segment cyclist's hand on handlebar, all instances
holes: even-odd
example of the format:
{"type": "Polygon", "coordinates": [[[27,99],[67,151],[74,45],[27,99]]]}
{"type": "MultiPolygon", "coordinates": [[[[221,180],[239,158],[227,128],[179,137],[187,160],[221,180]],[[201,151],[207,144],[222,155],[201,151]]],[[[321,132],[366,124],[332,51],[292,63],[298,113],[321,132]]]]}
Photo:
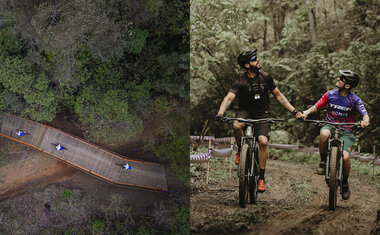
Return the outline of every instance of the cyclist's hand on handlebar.
{"type": "Polygon", "coordinates": [[[217,114],[214,119],[216,121],[221,121],[223,118],[223,114],[217,114]]]}
{"type": "Polygon", "coordinates": [[[367,121],[362,120],[361,123],[361,127],[364,128],[369,126],[369,122],[367,121]]]}
{"type": "Polygon", "coordinates": [[[295,118],[300,119],[300,115],[303,113],[301,110],[295,109],[294,110],[292,113],[295,118]]]}
{"type": "Polygon", "coordinates": [[[301,115],[303,114],[300,112],[298,112],[295,116],[296,119],[302,119],[301,115]]]}
{"type": "Polygon", "coordinates": [[[298,117],[296,116],[297,119],[303,119],[303,120],[307,119],[307,117],[309,114],[305,111],[303,111],[298,117]]]}

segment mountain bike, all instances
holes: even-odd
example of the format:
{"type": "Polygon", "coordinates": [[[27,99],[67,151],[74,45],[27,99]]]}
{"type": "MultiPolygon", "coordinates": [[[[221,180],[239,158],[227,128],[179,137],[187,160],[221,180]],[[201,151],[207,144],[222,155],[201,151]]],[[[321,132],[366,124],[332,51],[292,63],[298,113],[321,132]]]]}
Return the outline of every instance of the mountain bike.
{"type": "Polygon", "coordinates": [[[69,150],[65,147],[64,147],[58,143],[57,144],[53,143],[51,143],[57,151],[64,150],[69,150]]]}
{"type": "Polygon", "coordinates": [[[245,123],[245,135],[241,139],[241,146],[239,158],[238,172],[239,184],[239,201],[240,207],[244,208],[248,201],[248,195],[252,205],[257,203],[258,190],[257,190],[259,178],[259,169],[258,146],[257,140],[254,136],[254,125],[258,123],[265,123],[263,122],[272,123],[281,121],[285,121],[282,119],[265,118],[263,119],[253,119],[231,118],[224,117],[221,121],[231,123],[235,120],[245,123]]]}
{"type": "Polygon", "coordinates": [[[16,135],[20,137],[24,136],[31,135],[30,133],[23,131],[19,129],[16,130],[16,135]]]}
{"type": "Polygon", "coordinates": [[[329,188],[329,210],[335,210],[337,203],[337,191],[339,186],[341,196],[343,192],[342,186],[343,170],[343,151],[344,141],[340,139],[341,131],[344,131],[341,126],[359,127],[361,126],[360,122],[352,123],[335,123],[326,121],[312,120],[307,120],[307,119],[303,121],[309,122],[313,125],[319,126],[323,126],[327,124],[331,125],[335,127],[333,133],[332,132],[329,141],[328,139],[327,151],[328,155],[327,156],[325,176],[325,180],[329,188]]]}

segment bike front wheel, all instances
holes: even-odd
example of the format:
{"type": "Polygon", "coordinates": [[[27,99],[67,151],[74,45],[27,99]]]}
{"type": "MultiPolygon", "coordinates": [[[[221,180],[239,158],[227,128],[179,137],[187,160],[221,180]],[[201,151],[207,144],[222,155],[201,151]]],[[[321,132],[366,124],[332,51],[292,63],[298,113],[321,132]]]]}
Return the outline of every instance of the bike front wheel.
{"type": "Polygon", "coordinates": [[[258,156],[258,149],[256,148],[251,157],[252,160],[254,164],[253,165],[253,175],[250,177],[249,182],[249,191],[250,203],[252,204],[256,204],[257,202],[258,191],[257,191],[259,176],[258,156]]]}
{"type": "Polygon", "coordinates": [[[248,144],[244,144],[241,149],[240,155],[239,158],[239,170],[238,174],[239,178],[239,201],[240,207],[244,208],[248,200],[248,195],[249,185],[248,178],[249,158],[249,148],[248,144]]]}
{"type": "Polygon", "coordinates": [[[329,189],[329,209],[331,210],[335,210],[337,202],[337,197],[338,179],[338,171],[339,167],[338,158],[338,147],[332,147],[330,156],[329,167],[329,179],[328,183],[329,189]]]}

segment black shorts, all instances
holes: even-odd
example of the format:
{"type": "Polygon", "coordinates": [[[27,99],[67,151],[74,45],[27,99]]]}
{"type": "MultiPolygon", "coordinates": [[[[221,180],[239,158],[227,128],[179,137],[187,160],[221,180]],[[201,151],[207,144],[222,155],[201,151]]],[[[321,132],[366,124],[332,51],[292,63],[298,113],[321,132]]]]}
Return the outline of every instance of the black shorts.
{"type": "MultiPolygon", "coordinates": [[[[268,139],[269,141],[270,137],[270,123],[258,123],[253,126],[254,128],[254,135],[256,138],[261,135],[266,136],[268,139]]],[[[254,114],[248,111],[242,110],[238,110],[235,116],[235,118],[252,119],[254,119],[269,118],[269,114],[254,114]]]]}

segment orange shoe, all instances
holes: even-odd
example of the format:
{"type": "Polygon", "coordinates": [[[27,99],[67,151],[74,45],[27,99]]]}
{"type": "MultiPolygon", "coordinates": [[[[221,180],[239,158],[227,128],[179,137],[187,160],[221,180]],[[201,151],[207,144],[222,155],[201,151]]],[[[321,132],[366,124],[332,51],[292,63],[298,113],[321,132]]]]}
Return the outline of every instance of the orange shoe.
{"type": "Polygon", "coordinates": [[[258,192],[265,192],[266,191],[266,187],[264,179],[259,179],[258,184],[258,190],[257,188],[258,192]]]}
{"type": "Polygon", "coordinates": [[[240,151],[238,151],[235,161],[235,164],[238,165],[239,163],[239,159],[240,151]]]}

